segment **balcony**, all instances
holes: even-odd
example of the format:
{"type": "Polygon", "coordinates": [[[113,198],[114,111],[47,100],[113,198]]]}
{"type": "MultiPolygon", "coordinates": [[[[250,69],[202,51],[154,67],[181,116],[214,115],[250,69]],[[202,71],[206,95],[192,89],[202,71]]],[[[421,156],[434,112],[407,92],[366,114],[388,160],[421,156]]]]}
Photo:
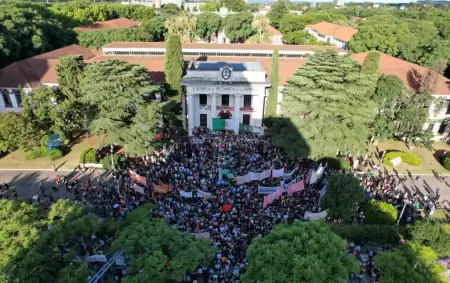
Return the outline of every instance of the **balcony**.
{"type": "Polygon", "coordinates": [[[241,107],[240,110],[240,111],[245,112],[253,112],[256,110],[250,106],[243,106],[245,107],[241,107]]]}
{"type": "Polygon", "coordinates": [[[229,106],[218,106],[217,105],[216,110],[230,110],[230,111],[234,110],[233,107],[229,106]]]}
{"type": "Polygon", "coordinates": [[[209,105],[200,105],[200,109],[203,110],[211,110],[211,106],[209,105]]]}

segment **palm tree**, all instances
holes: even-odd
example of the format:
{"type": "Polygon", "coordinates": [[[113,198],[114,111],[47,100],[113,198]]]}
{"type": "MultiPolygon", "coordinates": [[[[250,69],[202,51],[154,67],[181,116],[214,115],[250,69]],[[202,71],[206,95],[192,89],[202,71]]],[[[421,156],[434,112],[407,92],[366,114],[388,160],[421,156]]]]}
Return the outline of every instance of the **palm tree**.
{"type": "Polygon", "coordinates": [[[168,31],[168,33],[170,33],[175,34],[179,36],[182,42],[191,42],[191,41],[196,24],[196,18],[192,15],[188,13],[184,14],[182,14],[178,16],[167,19],[165,23],[165,27],[168,31]]]}
{"type": "Polygon", "coordinates": [[[257,16],[252,23],[252,28],[256,29],[258,34],[259,34],[259,41],[262,42],[263,42],[263,33],[267,28],[269,25],[269,19],[263,16],[257,16]]]}

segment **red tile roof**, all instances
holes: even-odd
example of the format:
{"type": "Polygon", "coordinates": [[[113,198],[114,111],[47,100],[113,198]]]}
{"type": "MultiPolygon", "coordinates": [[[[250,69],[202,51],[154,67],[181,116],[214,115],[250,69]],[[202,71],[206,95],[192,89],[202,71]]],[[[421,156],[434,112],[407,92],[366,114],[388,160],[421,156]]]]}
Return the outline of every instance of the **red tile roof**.
{"type": "MultiPolygon", "coordinates": [[[[228,44],[202,43],[183,43],[181,47],[188,49],[210,49],[215,50],[219,49],[234,50],[273,50],[274,46],[271,44],[242,44],[238,43],[228,44]]],[[[102,48],[165,48],[165,42],[114,42],[106,45],[102,48]]],[[[333,50],[337,52],[342,52],[343,50],[335,46],[328,46],[306,45],[277,45],[276,48],[281,51],[312,51],[317,49],[328,50],[333,50]]]]}
{"type": "Polygon", "coordinates": [[[86,32],[96,30],[110,29],[127,28],[134,27],[139,25],[139,23],[126,18],[117,18],[119,19],[107,20],[109,21],[96,22],[93,24],[85,26],[77,27],[73,29],[80,32],[86,32]]]}
{"type": "MultiPolygon", "coordinates": [[[[406,88],[413,90],[417,90],[420,80],[417,75],[423,75],[427,72],[427,68],[423,67],[422,66],[399,59],[384,53],[380,53],[380,72],[386,75],[395,75],[401,79],[404,83],[406,88]]],[[[439,74],[433,94],[450,95],[450,79],[447,78],[439,74]]],[[[369,52],[365,52],[361,53],[353,54],[352,53],[351,58],[362,63],[366,57],[369,52]]]]}
{"type": "Polygon", "coordinates": [[[272,26],[270,25],[269,24],[266,28],[266,30],[270,32],[273,35],[283,35],[282,33],[272,26]]]}
{"type": "Polygon", "coordinates": [[[346,26],[338,25],[326,22],[320,22],[320,23],[308,25],[305,27],[314,30],[320,34],[328,36],[332,36],[343,41],[348,42],[350,41],[354,34],[356,34],[358,30],[352,27],[348,26],[346,26]]]}
{"type": "Polygon", "coordinates": [[[72,45],[58,49],[22,60],[13,63],[1,69],[0,70],[0,86],[7,88],[17,88],[19,85],[23,87],[34,87],[42,84],[43,83],[57,83],[56,68],[60,57],[71,55],[81,55],[86,59],[94,58],[95,54],[90,49],[76,45],[72,45]]]}

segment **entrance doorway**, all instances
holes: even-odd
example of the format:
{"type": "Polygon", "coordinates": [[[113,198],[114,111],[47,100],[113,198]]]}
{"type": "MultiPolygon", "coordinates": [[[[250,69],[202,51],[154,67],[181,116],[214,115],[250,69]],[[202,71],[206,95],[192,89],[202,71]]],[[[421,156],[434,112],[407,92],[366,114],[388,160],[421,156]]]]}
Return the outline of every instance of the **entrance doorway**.
{"type": "Polygon", "coordinates": [[[230,111],[226,110],[223,110],[218,113],[218,117],[222,119],[231,119],[232,117],[232,113],[230,111]]]}

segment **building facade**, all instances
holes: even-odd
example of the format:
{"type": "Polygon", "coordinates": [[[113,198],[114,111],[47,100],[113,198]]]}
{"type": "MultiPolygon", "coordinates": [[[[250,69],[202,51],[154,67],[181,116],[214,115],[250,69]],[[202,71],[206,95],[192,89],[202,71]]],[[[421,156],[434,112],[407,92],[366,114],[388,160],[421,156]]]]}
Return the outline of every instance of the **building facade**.
{"type": "Polygon", "coordinates": [[[185,100],[187,112],[184,116],[187,120],[186,122],[190,135],[195,127],[207,127],[212,129],[212,118],[230,119],[234,121],[236,125],[243,124],[251,126],[258,131],[262,131],[266,90],[270,85],[267,81],[266,76],[266,72],[260,64],[256,62],[244,62],[240,63],[230,62],[194,62],[193,60],[190,64],[182,81],[182,85],[185,86],[185,100]]]}
{"type": "Polygon", "coordinates": [[[348,48],[348,43],[352,39],[353,35],[357,33],[357,29],[347,26],[343,26],[330,23],[326,22],[321,22],[317,24],[306,25],[305,30],[313,36],[319,41],[326,42],[333,45],[337,46],[339,48],[347,50],[348,48]]]}

